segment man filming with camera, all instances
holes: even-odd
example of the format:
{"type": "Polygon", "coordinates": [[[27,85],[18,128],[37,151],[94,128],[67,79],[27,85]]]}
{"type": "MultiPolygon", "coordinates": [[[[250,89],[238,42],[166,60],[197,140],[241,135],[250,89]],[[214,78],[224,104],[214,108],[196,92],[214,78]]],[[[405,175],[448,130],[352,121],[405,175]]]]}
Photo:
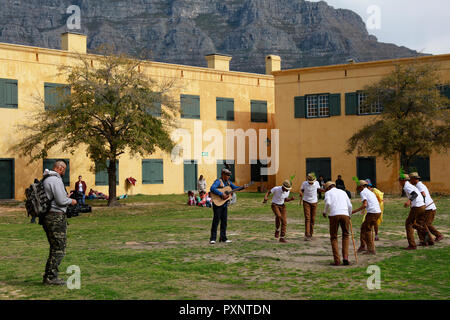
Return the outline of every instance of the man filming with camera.
{"type": "Polygon", "coordinates": [[[44,173],[44,177],[48,176],[43,183],[45,192],[47,196],[51,201],[51,206],[49,211],[43,218],[41,223],[46,234],[50,247],[50,251],[43,278],[43,283],[50,285],[66,285],[65,281],[58,277],[58,268],[65,255],[67,232],[66,210],[69,205],[76,205],[77,201],[68,197],[62,178],[64,176],[67,166],[64,160],[57,160],[53,166],[53,170],[46,169],[44,173]]]}

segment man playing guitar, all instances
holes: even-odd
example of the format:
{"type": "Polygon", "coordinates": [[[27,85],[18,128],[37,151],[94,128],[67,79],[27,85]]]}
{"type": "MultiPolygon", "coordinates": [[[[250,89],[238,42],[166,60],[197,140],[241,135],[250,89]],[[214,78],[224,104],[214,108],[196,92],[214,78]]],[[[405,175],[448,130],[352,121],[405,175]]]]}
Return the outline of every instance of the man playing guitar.
{"type": "MultiPolygon", "coordinates": [[[[210,244],[215,244],[217,235],[217,228],[220,221],[220,233],[219,242],[229,243],[232,241],[227,239],[226,233],[227,223],[227,209],[229,201],[231,198],[230,194],[226,194],[219,189],[229,186],[233,190],[237,189],[242,187],[235,186],[230,179],[231,171],[225,168],[221,171],[221,179],[217,179],[213,184],[210,189],[211,193],[220,197],[224,200],[228,200],[223,204],[219,206],[213,202],[213,211],[214,213],[211,230],[210,244]]],[[[244,185],[243,189],[247,188],[249,185],[244,185]]]]}

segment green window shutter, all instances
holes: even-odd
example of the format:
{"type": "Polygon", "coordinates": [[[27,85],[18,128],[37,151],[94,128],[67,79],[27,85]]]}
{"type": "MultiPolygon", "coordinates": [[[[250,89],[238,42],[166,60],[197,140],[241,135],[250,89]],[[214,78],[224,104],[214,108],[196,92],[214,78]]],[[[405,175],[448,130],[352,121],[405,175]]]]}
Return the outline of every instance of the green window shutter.
{"type": "Polygon", "coordinates": [[[0,79],[0,108],[6,108],[6,79],[0,79]]]}
{"type": "Polygon", "coordinates": [[[18,82],[17,80],[9,79],[0,79],[0,108],[18,108],[18,82]]]}
{"type": "MultiPolygon", "coordinates": [[[[106,167],[105,169],[97,171],[96,169],[95,178],[95,185],[100,186],[107,186],[108,184],[108,173],[106,167]]],[[[116,160],[116,185],[119,185],[119,160],[116,160]]],[[[109,166],[109,160],[107,160],[106,166],[109,166]]]]}
{"type": "Polygon", "coordinates": [[[442,92],[444,96],[446,96],[449,100],[450,98],[450,87],[449,85],[445,85],[443,88],[442,92]]]}
{"type": "Polygon", "coordinates": [[[260,122],[267,123],[267,102],[265,101],[251,101],[251,121],[254,122],[260,122]]]}
{"type": "Polygon", "coordinates": [[[200,98],[199,96],[189,95],[181,95],[180,97],[181,113],[181,118],[194,119],[200,119],[200,98]]]}
{"type": "Polygon", "coordinates": [[[350,93],[346,93],[345,96],[345,102],[346,106],[345,107],[346,111],[346,115],[357,115],[358,103],[358,96],[356,92],[352,92],[350,93]]]}
{"type": "Polygon", "coordinates": [[[48,83],[44,83],[44,89],[45,109],[47,109],[57,107],[59,106],[66,95],[70,95],[71,91],[70,87],[66,85],[62,84],[48,83]]]}
{"type": "Polygon", "coordinates": [[[230,121],[234,121],[234,99],[226,98],[216,98],[216,119],[219,120],[230,121]]]}
{"type": "Polygon", "coordinates": [[[295,118],[306,118],[306,96],[300,96],[294,98],[294,114],[295,118]]]}
{"type": "Polygon", "coordinates": [[[267,167],[267,164],[263,164],[260,160],[251,160],[251,181],[258,182],[267,182],[268,180],[268,176],[266,175],[261,175],[261,168],[266,167],[267,167]]]}
{"type": "Polygon", "coordinates": [[[163,160],[161,159],[144,159],[146,160],[142,160],[142,183],[145,184],[162,184],[164,183],[163,172],[163,160]]]}
{"type": "Polygon", "coordinates": [[[330,94],[329,97],[330,112],[330,116],[340,116],[341,114],[341,95],[339,94],[330,94]]]}
{"type": "MultiPolygon", "coordinates": [[[[63,159],[66,163],[67,165],[65,173],[63,178],[64,186],[70,186],[70,159],[63,159]]],[[[44,159],[43,162],[43,168],[44,172],[46,170],[44,169],[53,170],[53,165],[57,160],[61,160],[59,159],[44,159]]]]}

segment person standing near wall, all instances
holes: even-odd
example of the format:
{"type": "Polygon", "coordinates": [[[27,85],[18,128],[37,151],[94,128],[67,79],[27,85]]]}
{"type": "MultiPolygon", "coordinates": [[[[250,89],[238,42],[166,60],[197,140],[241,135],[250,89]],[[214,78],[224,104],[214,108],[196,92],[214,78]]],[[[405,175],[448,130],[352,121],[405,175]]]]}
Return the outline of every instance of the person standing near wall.
{"type": "Polygon", "coordinates": [[[207,185],[206,181],[203,176],[204,175],[200,175],[200,176],[197,182],[197,189],[199,193],[202,191],[206,193],[206,189],[207,185]]]}
{"type": "Polygon", "coordinates": [[[82,181],[82,177],[81,174],[78,178],[78,180],[75,184],[75,191],[79,193],[82,197],[82,202],[83,206],[85,204],[85,200],[86,194],[87,186],[85,182],[86,181],[82,181]]]}

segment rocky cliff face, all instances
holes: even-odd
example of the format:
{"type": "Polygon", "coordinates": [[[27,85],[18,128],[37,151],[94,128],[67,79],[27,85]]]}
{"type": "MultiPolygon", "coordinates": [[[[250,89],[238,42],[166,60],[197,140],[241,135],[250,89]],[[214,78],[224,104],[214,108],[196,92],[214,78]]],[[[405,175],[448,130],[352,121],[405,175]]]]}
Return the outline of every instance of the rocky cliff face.
{"type": "Polygon", "coordinates": [[[113,44],[118,50],[132,54],[147,51],[151,53],[150,58],[156,61],[201,66],[206,66],[204,55],[216,52],[232,55],[231,70],[265,73],[264,59],[267,54],[281,55],[283,69],[320,65],[343,63],[352,58],[363,61],[415,56],[417,52],[391,44],[380,43],[374,36],[370,36],[361,17],[349,10],[335,9],[324,2],[311,2],[300,0],[110,0],[0,0],[0,42],[4,42],[60,49],[60,34],[67,31],[66,20],[70,15],[65,12],[70,5],[78,5],[81,9],[81,30],[74,30],[88,35],[88,47],[91,51],[104,43],[113,44]]]}

